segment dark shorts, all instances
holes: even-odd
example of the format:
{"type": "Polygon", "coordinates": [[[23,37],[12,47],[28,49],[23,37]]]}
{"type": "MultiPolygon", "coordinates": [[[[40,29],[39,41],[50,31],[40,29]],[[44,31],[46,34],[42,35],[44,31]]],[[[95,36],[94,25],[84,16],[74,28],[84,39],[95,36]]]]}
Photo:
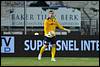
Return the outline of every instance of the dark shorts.
{"type": "Polygon", "coordinates": [[[44,35],[44,39],[45,43],[43,44],[48,45],[50,44],[48,43],[55,44],[56,44],[56,36],[52,37],[53,38],[49,38],[45,36],[44,35]]]}

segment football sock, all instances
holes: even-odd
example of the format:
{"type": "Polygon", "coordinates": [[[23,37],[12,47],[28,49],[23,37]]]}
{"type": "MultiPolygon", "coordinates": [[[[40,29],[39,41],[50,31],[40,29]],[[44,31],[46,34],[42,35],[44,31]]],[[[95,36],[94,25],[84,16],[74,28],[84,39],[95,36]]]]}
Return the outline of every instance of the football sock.
{"type": "Polygon", "coordinates": [[[52,47],[52,52],[51,50],[52,58],[56,57],[55,56],[56,50],[56,47],[52,47]]]}

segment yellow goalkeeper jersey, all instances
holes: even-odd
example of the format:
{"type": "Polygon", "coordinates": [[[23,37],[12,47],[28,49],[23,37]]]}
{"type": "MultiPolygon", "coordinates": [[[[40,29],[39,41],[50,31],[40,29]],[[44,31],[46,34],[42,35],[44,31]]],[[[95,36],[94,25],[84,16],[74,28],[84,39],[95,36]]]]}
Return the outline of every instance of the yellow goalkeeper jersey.
{"type": "Polygon", "coordinates": [[[48,32],[53,31],[55,32],[56,28],[57,27],[62,30],[64,30],[64,27],[55,19],[57,18],[48,18],[44,20],[44,35],[48,34],[48,32]]]}

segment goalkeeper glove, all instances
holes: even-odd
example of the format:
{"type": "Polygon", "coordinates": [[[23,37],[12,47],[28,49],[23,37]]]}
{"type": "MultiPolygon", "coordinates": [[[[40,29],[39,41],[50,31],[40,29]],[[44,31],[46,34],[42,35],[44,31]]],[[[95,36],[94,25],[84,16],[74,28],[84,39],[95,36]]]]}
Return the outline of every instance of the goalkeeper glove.
{"type": "Polygon", "coordinates": [[[64,28],[65,31],[68,31],[69,34],[71,32],[71,30],[64,28]]]}
{"type": "Polygon", "coordinates": [[[54,37],[49,33],[45,35],[46,37],[50,38],[54,37]]]}

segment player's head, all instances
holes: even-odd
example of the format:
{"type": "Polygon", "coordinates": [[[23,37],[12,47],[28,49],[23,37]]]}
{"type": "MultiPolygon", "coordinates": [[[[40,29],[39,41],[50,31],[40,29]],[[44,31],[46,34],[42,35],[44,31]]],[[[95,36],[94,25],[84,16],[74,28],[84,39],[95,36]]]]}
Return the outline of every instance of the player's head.
{"type": "Polygon", "coordinates": [[[51,10],[50,9],[48,16],[51,17],[49,18],[54,17],[54,12],[51,10]]]}

